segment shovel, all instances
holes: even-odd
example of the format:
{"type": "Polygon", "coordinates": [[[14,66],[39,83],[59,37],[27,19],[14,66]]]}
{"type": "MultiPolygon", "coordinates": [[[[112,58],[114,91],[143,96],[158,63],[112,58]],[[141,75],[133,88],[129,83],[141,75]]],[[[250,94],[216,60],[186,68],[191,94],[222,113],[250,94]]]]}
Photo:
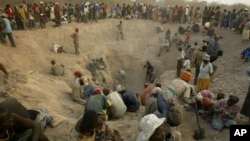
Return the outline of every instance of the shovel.
{"type": "Polygon", "coordinates": [[[194,105],[195,109],[196,119],[197,119],[198,129],[197,128],[194,132],[193,138],[197,140],[203,139],[205,136],[205,129],[200,127],[198,114],[197,107],[196,101],[194,105]]]}

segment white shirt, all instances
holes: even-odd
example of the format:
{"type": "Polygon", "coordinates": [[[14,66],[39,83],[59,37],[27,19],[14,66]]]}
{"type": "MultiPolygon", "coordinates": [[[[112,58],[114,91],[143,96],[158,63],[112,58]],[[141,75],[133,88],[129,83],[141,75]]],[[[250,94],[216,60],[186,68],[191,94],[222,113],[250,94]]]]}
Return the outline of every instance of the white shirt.
{"type": "Polygon", "coordinates": [[[178,53],[177,61],[178,60],[184,59],[185,53],[186,52],[182,51],[178,53]]]}
{"type": "Polygon", "coordinates": [[[52,49],[55,53],[59,53],[57,52],[59,47],[61,47],[61,45],[54,43],[56,44],[53,44],[52,49]]]}
{"type": "Polygon", "coordinates": [[[142,8],[142,12],[145,13],[146,13],[146,8],[148,7],[144,6],[142,8]]]}
{"type": "Polygon", "coordinates": [[[189,8],[186,8],[185,11],[185,15],[189,15],[189,8]]]}
{"type": "Polygon", "coordinates": [[[199,76],[201,78],[209,78],[211,73],[213,73],[213,68],[211,63],[206,64],[208,65],[202,66],[205,64],[202,62],[200,67],[200,71],[199,76]]]}
{"type": "Polygon", "coordinates": [[[112,105],[114,112],[114,117],[120,118],[121,117],[126,113],[127,109],[127,108],[122,99],[120,95],[115,91],[116,92],[111,92],[110,94],[106,96],[108,100],[109,99],[112,103],[112,105]]]}
{"type": "Polygon", "coordinates": [[[191,69],[190,64],[191,64],[189,59],[186,59],[183,64],[183,66],[185,70],[190,69],[191,69]]]}

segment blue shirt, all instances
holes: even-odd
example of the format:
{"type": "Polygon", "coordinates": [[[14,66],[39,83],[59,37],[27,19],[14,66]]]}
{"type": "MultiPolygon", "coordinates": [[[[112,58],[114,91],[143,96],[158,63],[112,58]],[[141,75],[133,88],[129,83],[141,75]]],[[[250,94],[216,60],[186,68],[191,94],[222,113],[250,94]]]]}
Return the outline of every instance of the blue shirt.
{"type": "Polygon", "coordinates": [[[139,110],[139,104],[135,96],[132,92],[128,91],[127,91],[123,94],[122,93],[122,98],[123,100],[125,105],[126,105],[128,113],[129,112],[135,112],[138,108],[139,110]]]}
{"type": "Polygon", "coordinates": [[[157,109],[161,114],[164,118],[165,116],[165,115],[169,113],[171,107],[171,103],[167,102],[163,96],[162,94],[158,94],[157,99],[157,109]]]}
{"type": "Polygon", "coordinates": [[[3,32],[8,33],[12,33],[12,30],[10,22],[7,18],[3,18],[3,19],[5,23],[5,30],[4,28],[3,32]]]}

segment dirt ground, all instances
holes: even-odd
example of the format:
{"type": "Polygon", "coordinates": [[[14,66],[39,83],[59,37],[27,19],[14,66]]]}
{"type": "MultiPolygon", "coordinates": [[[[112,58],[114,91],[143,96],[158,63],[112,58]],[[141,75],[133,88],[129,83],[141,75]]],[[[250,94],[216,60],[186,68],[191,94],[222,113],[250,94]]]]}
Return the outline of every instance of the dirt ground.
{"type": "MultiPolygon", "coordinates": [[[[116,41],[117,30],[116,26],[120,21],[116,19],[109,19],[100,21],[86,24],[80,23],[72,23],[56,28],[52,28],[52,23],[48,23],[46,29],[40,29],[20,31],[13,31],[13,35],[16,42],[17,48],[12,48],[9,43],[5,45],[0,44],[0,62],[4,64],[9,71],[15,72],[10,78],[8,95],[14,96],[24,105],[29,109],[45,108],[49,114],[54,116],[57,119],[64,119],[64,121],[55,128],[47,127],[45,131],[52,141],[67,141],[69,132],[83,112],[84,107],[72,101],[71,96],[71,88],[74,76],[73,75],[74,71],[79,70],[83,73],[85,77],[91,78],[91,74],[84,66],[93,59],[102,57],[107,64],[108,81],[104,85],[112,88],[116,85],[115,78],[118,70],[123,69],[127,72],[127,82],[124,87],[137,93],[142,90],[145,77],[145,70],[144,65],[148,59],[154,65],[156,77],[163,79],[165,81],[172,81],[175,77],[175,73],[177,53],[177,47],[172,47],[169,52],[163,52],[160,58],[156,56],[159,49],[159,38],[164,37],[164,33],[156,33],[155,28],[159,23],[145,20],[123,20],[123,27],[125,40],[116,41]],[[57,62],[65,65],[65,75],[61,77],[55,77],[50,74],[50,60],[54,58],[57,62]],[[80,45],[80,56],[74,55],[73,42],[69,35],[74,32],[75,27],[79,27],[80,45]],[[50,50],[51,46],[54,41],[64,46],[67,53],[60,54],[56,54],[50,50]],[[152,47],[148,48],[149,43],[152,47]],[[15,86],[12,82],[16,81],[15,86]]],[[[236,93],[240,98],[239,106],[241,106],[247,91],[249,79],[244,72],[249,63],[240,58],[240,51],[248,44],[242,44],[240,35],[228,30],[216,29],[216,33],[224,37],[220,42],[225,55],[214,62],[218,67],[214,81],[211,85],[211,91],[214,92],[221,90],[228,95],[231,92],[236,93]]],[[[121,119],[107,122],[109,125],[120,131],[125,141],[134,141],[139,133],[139,122],[145,109],[141,106],[138,115],[134,113],[128,113],[121,119]]],[[[184,110],[184,123],[178,128],[182,133],[183,140],[189,141],[193,141],[192,136],[194,131],[197,127],[195,114],[184,110]]],[[[219,133],[212,129],[211,125],[201,120],[201,126],[206,129],[206,136],[204,140],[226,141],[229,140],[229,130],[226,129],[219,133]]],[[[200,45],[203,38],[202,33],[192,33],[191,38],[192,42],[197,41],[200,45]]],[[[165,31],[169,28],[173,35],[177,30],[178,25],[170,24],[163,25],[165,31]]],[[[246,123],[246,119],[242,115],[238,115],[236,120],[240,123],[246,123]]],[[[180,38],[184,39],[183,34],[180,38]]]]}

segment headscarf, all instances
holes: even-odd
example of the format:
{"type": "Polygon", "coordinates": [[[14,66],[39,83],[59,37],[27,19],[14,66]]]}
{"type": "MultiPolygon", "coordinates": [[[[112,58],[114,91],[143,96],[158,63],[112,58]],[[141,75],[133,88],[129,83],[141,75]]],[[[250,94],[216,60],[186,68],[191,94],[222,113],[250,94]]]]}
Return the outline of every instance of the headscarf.
{"type": "Polygon", "coordinates": [[[229,99],[231,102],[236,103],[239,101],[239,97],[233,94],[230,94],[229,99]]]}

